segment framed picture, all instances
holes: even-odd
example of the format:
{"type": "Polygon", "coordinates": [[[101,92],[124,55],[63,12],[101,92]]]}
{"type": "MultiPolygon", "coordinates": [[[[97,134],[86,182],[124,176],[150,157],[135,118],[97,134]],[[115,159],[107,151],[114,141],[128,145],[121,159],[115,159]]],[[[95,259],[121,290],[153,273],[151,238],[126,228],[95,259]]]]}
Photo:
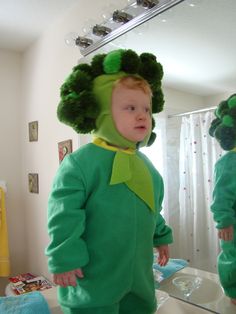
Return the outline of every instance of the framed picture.
{"type": "Polygon", "coordinates": [[[36,173],[29,173],[28,176],[28,180],[29,192],[32,193],[39,193],[39,183],[38,174],[36,173]]]}
{"type": "Polygon", "coordinates": [[[38,141],[38,121],[32,121],[34,122],[30,122],[29,125],[29,140],[30,142],[37,141],[38,141]]]}
{"type": "Polygon", "coordinates": [[[66,140],[58,143],[58,150],[59,158],[59,162],[60,164],[66,155],[71,153],[72,151],[72,140],[70,139],[68,140],[66,140]]]}

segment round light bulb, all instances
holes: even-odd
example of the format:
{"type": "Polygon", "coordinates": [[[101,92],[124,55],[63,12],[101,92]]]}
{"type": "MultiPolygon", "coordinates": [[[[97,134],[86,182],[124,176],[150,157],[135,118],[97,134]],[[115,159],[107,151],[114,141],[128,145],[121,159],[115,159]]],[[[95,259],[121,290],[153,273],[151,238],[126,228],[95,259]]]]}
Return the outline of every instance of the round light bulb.
{"type": "Polygon", "coordinates": [[[65,42],[68,46],[75,46],[75,42],[77,37],[78,37],[78,34],[74,32],[72,32],[68,33],[64,38],[65,42]]]}

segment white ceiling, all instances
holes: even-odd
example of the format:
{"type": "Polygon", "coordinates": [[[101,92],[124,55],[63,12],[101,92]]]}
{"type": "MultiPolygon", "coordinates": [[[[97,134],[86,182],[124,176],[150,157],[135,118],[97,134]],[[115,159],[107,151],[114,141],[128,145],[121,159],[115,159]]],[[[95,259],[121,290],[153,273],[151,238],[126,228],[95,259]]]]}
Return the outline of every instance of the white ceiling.
{"type": "MultiPolygon", "coordinates": [[[[114,44],[133,49],[138,52],[149,51],[154,53],[163,66],[165,75],[164,80],[168,86],[205,96],[224,92],[235,91],[236,83],[236,40],[235,36],[236,24],[236,0],[186,0],[173,8],[156,17],[149,22],[131,31],[124,36],[117,39],[114,44]],[[162,22],[163,17],[166,18],[166,22],[162,22]],[[192,2],[196,6],[189,6],[192,2]]],[[[23,51],[52,23],[57,19],[68,9],[79,2],[79,0],[0,0],[0,48],[5,48],[17,51],[23,51]]]]}

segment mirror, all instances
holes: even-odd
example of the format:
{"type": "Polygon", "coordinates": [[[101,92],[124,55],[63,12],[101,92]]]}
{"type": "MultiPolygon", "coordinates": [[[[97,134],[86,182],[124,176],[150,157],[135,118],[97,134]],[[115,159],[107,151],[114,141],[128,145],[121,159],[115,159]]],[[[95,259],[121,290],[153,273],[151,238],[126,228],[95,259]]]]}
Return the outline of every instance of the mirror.
{"type": "MultiPolygon", "coordinates": [[[[163,112],[157,115],[156,120],[157,130],[157,139],[154,146],[147,148],[146,152],[164,177],[165,187],[164,214],[166,219],[173,229],[175,241],[171,248],[171,258],[186,259],[190,267],[198,271],[203,277],[205,272],[213,274],[210,279],[217,278],[217,256],[219,252],[218,238],[210,209],[213,180],[214,163],[223,153],[216,141],[208,136],[208,129],[214,115],[214,108],[219,102],[235,92],[236,80],[236,64],[235,60],[236,44],[234,32],[236,25],[235,13],[236,9],[236,2],[232,0],[223,1],[219,0],[186,0],[114,40],[98,50],[79,60],[80,63],[89,61],[94,54],[107,52],[118,48],[132,49],[139,53],[148,51],[156,55],[164,70],[163,89],[165,100],[165,107],[163,112]],[[190,114],[199,110],[200,112],[190,114]]],[[[228,305],[223,296],[222,291],[217,291],[215,300],[211,295],[207,301],[209,290],[214,291],[214,282],[209,283],[206,279],[207,290],[198,289],[198,296],[189,301],[201,307],[206,308],[215,313],[234,313],[235,307],[228,305]],[[200,294],[202,290],[204,294],[204,302],[200,294]]],[[[181,298],[176,290],[169,291],[171,295],[181,298]]]]}

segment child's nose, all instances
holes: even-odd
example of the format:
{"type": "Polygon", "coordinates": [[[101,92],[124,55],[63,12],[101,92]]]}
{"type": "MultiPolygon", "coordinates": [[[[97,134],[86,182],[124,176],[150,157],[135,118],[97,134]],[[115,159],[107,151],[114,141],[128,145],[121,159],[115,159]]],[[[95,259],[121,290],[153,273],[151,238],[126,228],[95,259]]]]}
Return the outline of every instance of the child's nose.
{"type": "Polygon", "coordinates": [[[137,115],[137,119],[140,120],[145,120],[146,118],[146,112],[142,111],[139,111],[137,115]]]}

